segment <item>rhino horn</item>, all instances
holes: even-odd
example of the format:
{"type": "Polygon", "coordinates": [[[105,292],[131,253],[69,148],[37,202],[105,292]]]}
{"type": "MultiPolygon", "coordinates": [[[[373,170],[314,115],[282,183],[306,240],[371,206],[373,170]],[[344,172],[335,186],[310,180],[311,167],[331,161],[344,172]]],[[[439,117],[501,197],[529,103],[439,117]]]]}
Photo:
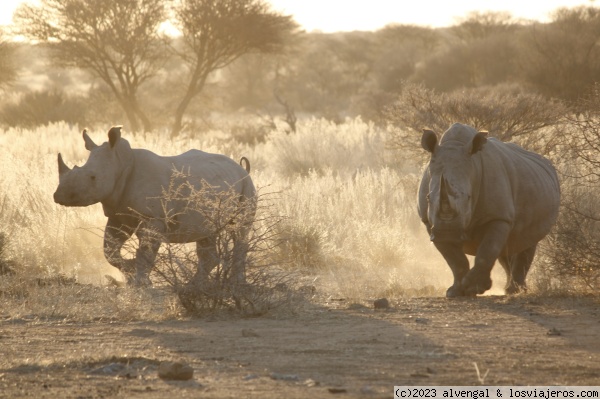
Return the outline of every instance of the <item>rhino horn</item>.
{"type": "Polygon", "coordinates": [[[113,148],[121,136],[121,131],[122,125],[117,125],[119,126],[114,126],[109,130],[108,134],[110,147],[113,148]]]}
{"type": "Polygon", "coordinates": [[[98,147],[98,145],[94,143],[87,133],[87,129],[84,129],[82,134],[85,144],[85,148],[89,151],[91,151],[97,147],[98,147]]]}
{"type": "Polygon", "coordinates": [[[59,175],[61,175],[70,171],[71,170],[64,162],[60,153],[58,155],[58,159],[59,175]]]}

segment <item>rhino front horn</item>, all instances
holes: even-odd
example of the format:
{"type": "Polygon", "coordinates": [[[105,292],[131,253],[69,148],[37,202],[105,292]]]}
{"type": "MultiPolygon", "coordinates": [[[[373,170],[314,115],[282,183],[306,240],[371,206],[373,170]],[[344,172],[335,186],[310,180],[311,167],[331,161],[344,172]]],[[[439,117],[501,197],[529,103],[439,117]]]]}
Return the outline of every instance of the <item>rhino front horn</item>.
{"type": "Polygon", "coordinates": [[[71,170],[64,162],[60,153],[58,155],[58,159],[59,175],[63,174],[70,171],[71,170]]]}

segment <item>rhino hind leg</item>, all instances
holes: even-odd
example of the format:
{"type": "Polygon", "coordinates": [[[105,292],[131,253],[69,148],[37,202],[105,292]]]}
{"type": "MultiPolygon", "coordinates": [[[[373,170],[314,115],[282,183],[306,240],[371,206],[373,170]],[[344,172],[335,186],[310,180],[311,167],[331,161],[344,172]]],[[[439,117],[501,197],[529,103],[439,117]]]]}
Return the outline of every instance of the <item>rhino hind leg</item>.
{"type": "Polygon", "coordinates": [[[237,284],[244,284],[246,281],[246,263],[248,251],[248,247],[247,234],[243,231],[235,235],[234,236],[232,275],[233,281],[237,284]]]}
{"type": "Polygon", "coordinates": [[[536,244],[519,253],[509,256],[503,256],[499,258],[499,260],[505,271],[507,276],[507,283],[505,289],[506,294],[515,294],[526,290],[526,277],[534,258],[535,253],[538,245],[536,244]]]}
{"type": "Polygon", "coordinates": [[[203,239],[196,241],[196,251],[198,259],[197,271],[192,279],[192,283],[203,284],[208,281],[209,276],[212,271],[219,263],[219,259],[216,241],[216,237],[208,237],[203,239]]]}

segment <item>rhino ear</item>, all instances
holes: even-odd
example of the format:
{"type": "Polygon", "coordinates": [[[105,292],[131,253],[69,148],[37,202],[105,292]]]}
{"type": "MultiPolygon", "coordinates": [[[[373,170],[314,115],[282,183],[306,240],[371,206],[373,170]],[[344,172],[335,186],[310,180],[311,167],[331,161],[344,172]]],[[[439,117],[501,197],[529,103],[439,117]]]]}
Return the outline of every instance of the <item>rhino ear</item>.
{"type": "Polygon", "coordinates": [[[437,135],[432,130],[428,129],[423,129],[423,133],[421,141],[421,144],[424,149],[431,153],[433,153],[435,149],[437,146],[437,135]]]}
{"type": "Polygon", "coordinates": [[[473,154],[483,149],[483,147],[487,141],[488,132],[486,131],[482,131],[477,133],[474,137],[472,141],[472,145],[470,153],[473,154]]]}
{"type": "Polygon", "coordinates": [[[114,148],[115,145],[121,137],[121,130],[122,126],[118,125],[120,126],[114,126],[110,129],[108,133],[109,143],[111,148],[114,148]]]}
{"type": "Polygon", "coordinates": [[[96,145],[87,133],[87,129],[84,128],[82,134],[85,144],[85,148],[89,151],[91,151],[97,147],[97,143],[96,145]]]}
{"type": "Polygon", "coordinates": [[[61,175],[70,171],[71,170],[64,162],[60,153],[58,153],[58,161],[59,175],[61,175]]]}

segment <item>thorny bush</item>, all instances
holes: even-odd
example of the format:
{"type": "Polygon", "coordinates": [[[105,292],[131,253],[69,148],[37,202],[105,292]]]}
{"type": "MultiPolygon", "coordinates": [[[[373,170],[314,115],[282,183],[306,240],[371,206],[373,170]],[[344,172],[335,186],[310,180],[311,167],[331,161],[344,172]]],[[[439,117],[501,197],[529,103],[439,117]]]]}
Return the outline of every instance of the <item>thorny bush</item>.
{"type": "MultiPolygon", "coordinates": [[[[281,219],[273,210],[273,194],[258,194],[255,199],[240,200],[240,196],[232,186],[228,189],[212,186],[203,180],[200,184],[191,184],[185,173],[174,171],[169,186],[164,189],[160,199],[165,217],[160,222],[169,227],[180,222],[185,215],[196,214],[204,220],[204,229],[214,237],[215,253],[214,268],[205,276],[201,273],[197,276],[199,259],[195,245],[169,242],[169,235],[151,231],[152,236],[164,243],[156,259],[152,278],[155,284],[169,287],[178,297],[182,306],[191,314],[202,315],[225,309],[235,309],[243,314],[260,315],[275,309],[290,306],[298,294],[294,287],[294,276],[291,272],[279,269],[272,259],[272,254],[280,242],[277,232],[281,219]],[[236,245],[242,245],[247,254],[240,271],[237,264],[236,245]],[[183,202],[183,211],[176,213],[172,209],[180,209],[183,202]],[[241,281],[238,277],[238,272],[245,276],[241,281]]],[[[144,221],[143,225],[148,226],[157,221],[140,216],[144,221]]]]}
{"type": "Polygon", "coordinates": [[[596,86],[590,95],[580,101],[579,108],[585,110],[567,117],[568,124],[557,136],[560,157],[556,158],[557,167],[561,175],[561,189],[562,193],[561,210],[558,221],[547,242],[542,248],[546,261],[543,267],[558,279],[571,285],[575,284],[594,291],[600,288],[600,226],[600,207],[597,202],[600,195],[600,113],[600,86],[596,86]]]}

